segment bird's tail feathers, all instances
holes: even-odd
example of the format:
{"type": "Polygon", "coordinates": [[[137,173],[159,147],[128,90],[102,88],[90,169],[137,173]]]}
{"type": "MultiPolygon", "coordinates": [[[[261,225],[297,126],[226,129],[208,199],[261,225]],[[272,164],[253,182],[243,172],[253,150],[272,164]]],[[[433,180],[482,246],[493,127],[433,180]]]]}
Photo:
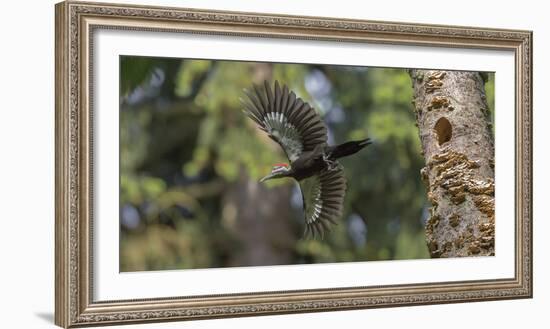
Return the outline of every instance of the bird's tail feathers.
{"type": "Polygon", "coordinates": [[[359,146],[364,147],[368,145],[372,144],[372,140],[369,138],[364,139],[359,141],[357,141],[359,146]]]}
{"type": "Polygon", "coordinates": [[[372,140],[370,138],[366,138],[366,139],[354,141],[349,141],[345,143],[336,146],[331,150],[330,154],[330,158],[336,159],[351,155],[359,151],[368,145],[372,144],[372,140]]]}

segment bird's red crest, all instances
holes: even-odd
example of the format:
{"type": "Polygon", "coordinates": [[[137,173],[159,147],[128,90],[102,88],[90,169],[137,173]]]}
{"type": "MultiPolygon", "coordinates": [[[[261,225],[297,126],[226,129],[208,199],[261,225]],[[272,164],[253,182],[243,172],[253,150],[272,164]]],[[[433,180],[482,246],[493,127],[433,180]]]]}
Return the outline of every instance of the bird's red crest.
{"type": "Polygon", "coordinates": [[[288,164],[284,163],[279,163],[272,165],[275,167],[284,167],[288,168],[288,164]]]}

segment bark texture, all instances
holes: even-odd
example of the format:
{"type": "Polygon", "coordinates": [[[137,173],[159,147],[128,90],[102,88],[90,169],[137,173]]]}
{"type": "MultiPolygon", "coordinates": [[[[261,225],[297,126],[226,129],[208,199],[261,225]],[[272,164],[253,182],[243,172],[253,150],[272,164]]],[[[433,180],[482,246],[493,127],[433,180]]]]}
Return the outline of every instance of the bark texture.
{"type": "Polygon", "coordinates": [[[494,255],[494,231],[494,144],[492,136],[484,87],[484,79],[480,73],[472,72],[422,70],[410,70],[414,91],[413,103],[426,165],[421,171],[421,175],[427,187],[427,196],[432,205],[429,218],[426,224],[426,240],[431,257],[450,257],[480,255],[494,255]]]}

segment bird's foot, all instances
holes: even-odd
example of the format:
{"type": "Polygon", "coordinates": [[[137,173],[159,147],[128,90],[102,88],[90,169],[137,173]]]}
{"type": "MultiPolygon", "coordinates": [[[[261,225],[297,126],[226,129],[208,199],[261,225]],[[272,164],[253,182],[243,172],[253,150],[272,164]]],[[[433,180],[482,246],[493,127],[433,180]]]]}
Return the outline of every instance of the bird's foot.
{"type": "Polygon", "coordinates": [[[326,155],[323,155],[323,159],[327,166],[327,170],[332,171],[336,169],[337,169],[338,165],[336,162],[337,161],[330,160],[328,155],[324,154],[326,155]]]}

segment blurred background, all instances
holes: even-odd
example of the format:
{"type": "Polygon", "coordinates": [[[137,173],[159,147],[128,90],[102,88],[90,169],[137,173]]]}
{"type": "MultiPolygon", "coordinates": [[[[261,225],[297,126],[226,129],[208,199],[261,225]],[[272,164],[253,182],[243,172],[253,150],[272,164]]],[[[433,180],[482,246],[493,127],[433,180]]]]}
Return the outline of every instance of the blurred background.
{"type": "MultiPolygon", "coordinates": [[[[424,237],[424,226],[429,206],[419,172],[424,163],[411,103],[412,95],[411,82],[406,69],[200,60],[120,56],[120,271],[156,270],[405,259],[429,258],[424,237]],[[279,146],[242,113],[239,98],[244,96],[242,90],[267,79],[285,84],[320,113],[329,131],[329,144],[370,137],[376,142],[357,154],[342,160],[348,182],[343,218],[323,240],[301,239],[304,226],[300,190],[292,179],[285,179],[259,184],[257,180],[269,173],[273,164],[288,161],[279,146]]],[[[490,109],[494,110],[494,75],[489,74],[486,90],[490,109]]]]}

